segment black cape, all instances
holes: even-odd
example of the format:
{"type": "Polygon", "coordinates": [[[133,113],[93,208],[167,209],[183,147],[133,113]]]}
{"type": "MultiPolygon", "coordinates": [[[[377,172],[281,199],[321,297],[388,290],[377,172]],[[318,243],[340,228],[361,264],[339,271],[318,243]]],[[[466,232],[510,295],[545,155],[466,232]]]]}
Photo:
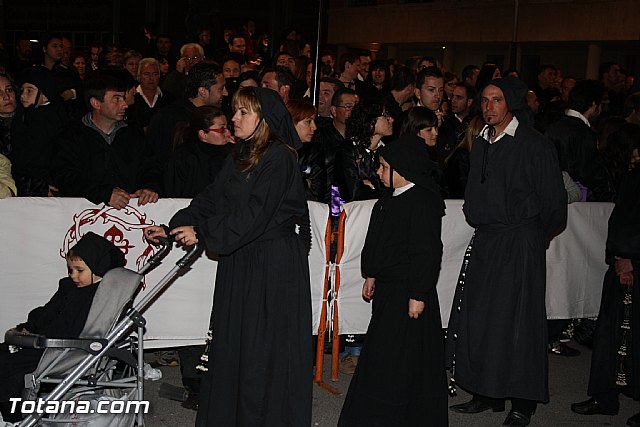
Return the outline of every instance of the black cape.
{"type": "Polygon", "coordinates": [[[640,167],[630,172],[622,183],[616,204],[609,220],[607,246],[607,261],[610,265],[604,279],[601,303],[595,332],[588,395],[594,395],[621,391],[640,401],[640,193],[640,167]],[[616,385],[616,377],[619,371],[619,361],[618,352],[622,339],[621,324],[624,318],[624,306],[623,302],[626,286],[621,285],[615,270],[615,256],[631,259],[633,265],[634,279],[631,294],[632,298],[630,328],[631,341],[627,340],[627,353],[624,372],[628,386],[621,388],[616,385]]]}
{"type": "MultiPolygon", "coordinates": [[[[305,193],[295,155],[284,143],[274,142],[255,169],[249,172],[238,172],[231,155],[214,183],[193,199],[190,205],[176,214],[171,221],[171,228],[181,225],[195,225],[199,240],[205,243],[208,250],[219,254],[212,318],[213,339],[209,351],[209,369],[202,380],[197,426],[311,425],[312,361],[310,288],[306,244],[294,231],[296,220],[307,213],[305,193]]],[[[235,150],[242,150],[246,141],[236,143],[235,150]]]]}
{"type": "Polygon", "coordinates": [[[465,196],[464,212],[468,223],[477,229],[465,275],[458,283],[450,319],[447,347],[448,366],[455,364],[454,377],[458,384],[473,393],[494,398],[519,398],[540,401],[548,401],[548,371],[545,297],[546,277],[545,251],[551,237],[565,226],[567,214],[567,198],[554,146],[535,130],[520,123],[513,137],[507,135],[491,145],[482,137],[475,139],[471,154],[471,166],[465,196]]]}
{"type": "Polygon", "coordinates": [[[433,191],[415,186],[396,197],[383,197],[374,206],[362,254],[362,270],[365,275],[376,279],[371,318],[364,344],[341,414],[338,426],[446,426],[448,415],[441,318],[436,288],[442,255],[442,244],[440,236],[443,203],[439,195],[433,191]],[[425,301],[425,309],[418,319],[411,319],[408,314],[408,302],[410,298],[425,301]]]}

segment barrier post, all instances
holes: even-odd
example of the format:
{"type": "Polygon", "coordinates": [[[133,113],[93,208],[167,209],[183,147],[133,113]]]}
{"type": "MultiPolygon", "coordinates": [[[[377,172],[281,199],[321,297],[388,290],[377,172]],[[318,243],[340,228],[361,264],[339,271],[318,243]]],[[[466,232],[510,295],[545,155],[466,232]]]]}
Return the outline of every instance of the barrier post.
{"type": "Polygon", "coordinates": [[[340,265],[343,253],[344,253],[344,230],[346,219],[346,212],[342,210],[338,224],[338,236],[336,256],[336,262],[334,286],[334,290],[333,331],[332,362],[331,381],[338,381],[339,355],[339,307],[338,300],[340,284],[340,278],[341,274],[340,265]]]}

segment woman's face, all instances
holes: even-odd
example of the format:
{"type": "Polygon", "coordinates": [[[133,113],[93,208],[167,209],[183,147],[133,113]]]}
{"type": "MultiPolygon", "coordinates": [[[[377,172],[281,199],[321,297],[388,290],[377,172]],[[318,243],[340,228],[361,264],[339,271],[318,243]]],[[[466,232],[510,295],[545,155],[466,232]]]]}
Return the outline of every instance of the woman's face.
{"type": "Polygon", "coordinates": [[[14,113],[16,108],[16,95],[13,87],[8,79],[4,77],[0,77],[0,114],[8,115],[14,113]]]}
{"type": "Polygon", "coordinates": [[[86,70],[86,62],[84,58],[80,56],[74,60],[74,61],[72,65],[77,70],[78,74],[82,76],[85,74],[86,70]]]}
{"type": "Polygon", "coordinates": [[[63,44],[61,39],[57,38],[52,38],[49,42],[45,48],[44,51],[46,57],[55,62],[61,59],[63,55],[63,44]]]}
{"type": "Polygon", "coordinates": [[[306,143],[310,142],[313,137],[314,133],[317,128],[315,121],[315,114],[302,120],[295,124],[295,128],[302,142],[306,143]]]}
{"type": "Polygon", "coordinates": [[[198,134],[201,141],[209,144],[216,145],[226,145],[231,139],[231,134],[227,126],[227,120],[225,116],[218,116],[213,119],[213,122],[209,128],[205,130],[200,130],[198,134]]]}
{"type": "Polygon", "coordinates": [[[422,129],[418,132],[418,136],[423,139],[424,139],[426,144],[429,146],[435,146],[436,144],[438,134],[438,130],[437,126],[433,126],[431,127],[427,127],[422,129]]]}
{"type": "Polygon", "coordinates": [[[134,57],[132,57],[128,59],[124,65],[124,68],[135,78],[137,78],[138,66],[139,66],[140,58],[134,57]]]}
{"type": "Polygon", "coordinates": [[[239,105],[235,105],[236,110],[232,118],[232,121],[234,125],[234,133],[237,138],[245,139],[251,136],[256,129],[260,120],[258,113],[251,111],[247,107],[239,105]]]}
{"type": "Polygon", "coordinates": [[[387,136],[392,135],[393,131],[393,119],[386,111],[381,114],[377,119],[375,125],[374,134],[382,136],[387,136]]]}

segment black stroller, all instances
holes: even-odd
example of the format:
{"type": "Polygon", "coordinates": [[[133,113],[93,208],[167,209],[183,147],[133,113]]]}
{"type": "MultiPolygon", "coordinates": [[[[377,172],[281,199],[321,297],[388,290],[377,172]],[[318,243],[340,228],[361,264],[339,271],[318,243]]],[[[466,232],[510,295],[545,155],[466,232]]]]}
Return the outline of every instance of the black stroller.
{"type": "Polygon", "coordinates": [[[111,269],[105,276],[95,296],[86,322],[79,339],[49,339],[42,335],[24,334],[14,329],[7,331],[4,338],[7,344],[25,348],[45,349],[35,372],[26,376],[22,402],[23,409],[29,404],[29,415],[16,425],[23,427],[42,425],[140,426],[144,425],[143,414],[148,411],[148,402],[144,401],[143,387],[144,381],[143,339],[145,320],[141,314],[154,300],[179,271],[193,260],[199,249],[195,244],[159,282],[132,308],[133,298],[140,285],[144,274],[156,267],[170,250],[173,243],[166,239],[160,239],[162,247],[137,273],[124,268],[111,269]],[[47,396],[38,399],[41,384],[58,384],[47,396]],[[130,335],[135,325],[138,333],[130,335]],[[117,407],[109,412],[103,409],[117,407]],[[115,400],[121,405],[112,405],[115,400]]]}

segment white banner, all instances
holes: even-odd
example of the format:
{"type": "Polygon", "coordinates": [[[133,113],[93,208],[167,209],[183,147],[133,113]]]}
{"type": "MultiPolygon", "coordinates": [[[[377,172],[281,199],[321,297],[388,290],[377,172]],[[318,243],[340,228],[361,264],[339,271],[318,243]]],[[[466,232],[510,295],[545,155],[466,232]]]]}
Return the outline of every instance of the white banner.
{"type": "MultiPolygon", "coordinates": [[[[141,207],[133,205],[121,210],[97,206],[83,199],[59,198],[11,198],[0,200],[0,266],[3,273],[0,282],[0,333],[25,320],[30,310],[47,302],[57,289],[58,280],[67,274],[63,254],[88,230],[107,236],[126,252],[127,268],[137,270],[154,249],[143,240],[142,229],[148,225],[167,223],[175,212],[189,203],[183,199],[161,199],[158,203],[141,207]]],[[[597,315],[600,300],[602,281],[606,267],[604,260],[607,221],[612,208],[611,204],[577,203],[569,206],[569,223],[567,229],[553,241],[547,255],[547,309],[549,318],[591,317],[597,315]]],[[[203,343],[209,322],[215,280],[216,262],[204,255],[195,261],[192,266],[175,280],[144,314],[147,321],[146,340],[149,347],[179,346],[203,343]]],[[[341,265],[342,281],[339,298],[342,333],[363,333],[367,329],[371,307],[361,299],[360,255],[373,201],[345,204],[349,216],[346,223],[345,250],[341,265]]],[[[464,220],[461,201],[447,201],[447,214],[443,219],[444,254],[438,287],[443,322],[446,326],[463,252],[473,232],[464,220]]],[[[309,203],[312,226],[312,250],[309,258],[313,312],[313,332],[317,334],[326,262],[326,249],[323,241],[327,225],[328,209],[326,205],[309,203]]],[[[161,265],[145,277],[146,289],[156,284],[185,252],[175,247],[161,265]]]]}

